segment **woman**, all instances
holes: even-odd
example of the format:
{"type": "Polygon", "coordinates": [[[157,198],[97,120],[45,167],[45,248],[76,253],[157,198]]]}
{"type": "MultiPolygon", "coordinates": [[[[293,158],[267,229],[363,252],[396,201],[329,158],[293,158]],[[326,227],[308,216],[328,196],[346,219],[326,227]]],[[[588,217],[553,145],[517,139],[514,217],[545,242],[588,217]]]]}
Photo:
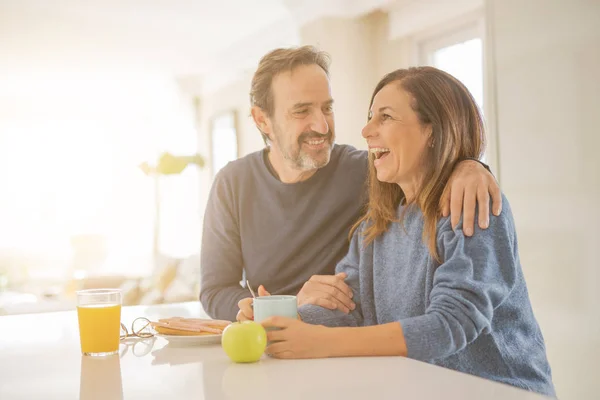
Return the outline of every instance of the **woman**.
{"type": "MultiPolygon", "coordinates": [[[[395,355],[405,356],[549,395],[555,394],[543,338],[533,313],[519,259],[515,227],[508,201],[503,197],[504,210],[499,217],[491,216],[489,228],[469,237],[463,235],[461,223],[453,230],[449,218],[441,217],[438,212],[443,189],[455,164],[464,158],[480,158],[484,149],[483,121],[475,102],[464,85],[447,73],[430,66],[398,70],[386,75],[377,86],[372,97],[368,122],[362,133],[370,149],[369,207],[366,213],[353,229],[349,253],[337,266],[336,273],[345,273],[354,294],[355,310],[348,314],[311,305],[299,308],[301,320],[276,317],[263,322],[264,326],[282,328],[268,332],[269,346],[266,353],[278,358],[300,358],[395,355]]],[[[250,314],[250,302],[241,302],[244,313],[250,314]]]]}

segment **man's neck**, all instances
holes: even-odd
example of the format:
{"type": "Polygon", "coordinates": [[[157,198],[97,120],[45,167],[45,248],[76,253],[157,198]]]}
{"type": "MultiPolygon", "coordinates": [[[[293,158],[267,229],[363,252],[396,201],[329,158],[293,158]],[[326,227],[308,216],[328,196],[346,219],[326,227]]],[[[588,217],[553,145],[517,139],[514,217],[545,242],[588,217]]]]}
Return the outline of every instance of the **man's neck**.
{"type": "Polygon", "coordinates": [[[306,171],[296,169],[288,165],[288,163],[280,152],[270,147],[268,150],[268,159],[281,182],[291,184],[301,182],[307,180],[315,174],[318,169],[314,169],[306,171]]]}

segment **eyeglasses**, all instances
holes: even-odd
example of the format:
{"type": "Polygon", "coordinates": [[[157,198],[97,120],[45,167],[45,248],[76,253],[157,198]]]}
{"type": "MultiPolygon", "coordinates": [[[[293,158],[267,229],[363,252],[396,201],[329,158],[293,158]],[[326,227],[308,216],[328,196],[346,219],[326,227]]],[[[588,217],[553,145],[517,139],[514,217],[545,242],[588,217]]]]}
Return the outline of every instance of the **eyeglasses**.
{"type": "Polygon", "coordinates": [[[139,317],[134,319],[131,326],[131,333],[129,333],[125,324],[121,323],[120,341],[130,337],[137,338],[147,338],[154,337],[155,333],[151,325],[151,321],[144,317],[139,317]]]}
{"type": "Polygon", "coordinates": [[[125,324],[121,323],[121,327],[120,342],[121,340],[120,358],[122,358],[128,351],[131,346],[132,352],[136,357],[146,356],[152,349],[155,341],[156,340],[155,333],[151,325],[151,321],[143,317],[138,317],[132,322],[130,334],[125,324]]]}

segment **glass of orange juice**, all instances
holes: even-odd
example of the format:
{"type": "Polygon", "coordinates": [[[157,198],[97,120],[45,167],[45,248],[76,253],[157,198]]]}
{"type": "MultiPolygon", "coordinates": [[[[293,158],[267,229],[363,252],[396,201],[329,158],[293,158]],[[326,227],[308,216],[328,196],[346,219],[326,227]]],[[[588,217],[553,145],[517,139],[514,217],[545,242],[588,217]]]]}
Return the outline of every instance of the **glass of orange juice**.
{"type": "Polygon", "coordinates": [[[83,355],[94,356],[106,356],[118,353],[120,338],[120,324],[122,295],[120,289],[90,289],[86,290],[77,291],[77,310],[79,326],[81,350],[83,355]]]}

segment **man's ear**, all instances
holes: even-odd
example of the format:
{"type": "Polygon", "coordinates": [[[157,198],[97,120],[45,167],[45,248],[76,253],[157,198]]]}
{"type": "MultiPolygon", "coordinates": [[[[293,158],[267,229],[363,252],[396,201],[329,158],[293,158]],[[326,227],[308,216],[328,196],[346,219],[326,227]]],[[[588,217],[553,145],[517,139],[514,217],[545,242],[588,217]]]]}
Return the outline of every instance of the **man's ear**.
{"type": "Polygon", "coordinates": [[[256,126],[262,133],[270,138],[271,130],[270,121],[267,115],[264,110],[257,106],[253,106],[251,109],[251,114],[256,126]]]}

